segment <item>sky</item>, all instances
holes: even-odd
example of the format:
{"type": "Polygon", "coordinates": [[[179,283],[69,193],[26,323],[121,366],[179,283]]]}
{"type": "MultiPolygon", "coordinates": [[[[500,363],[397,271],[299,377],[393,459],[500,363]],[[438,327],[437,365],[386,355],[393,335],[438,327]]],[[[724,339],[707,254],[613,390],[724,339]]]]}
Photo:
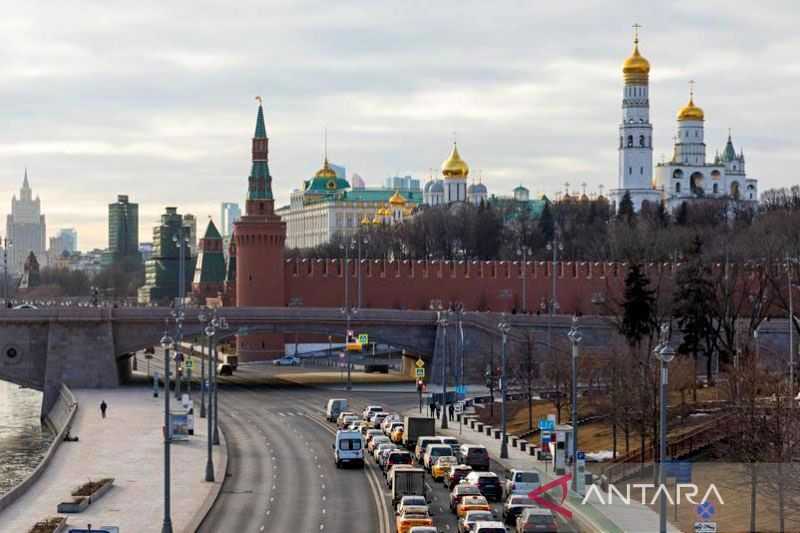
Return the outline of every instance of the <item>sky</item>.
{"type": "Polygon", "coordinates": [[[688,101],[688,80],[696,80],[696,103],[705,110],[708,157],[723,147],[730,127],[737,150],[744,147],[749,176],[759,178],[760,189],[793,185],[798,179],[786,168],[798,168],[800,107],[795,104],[800,84],[798,14],[793,1],[766,0],[743,9],[728,0],[642,2],[623,0],[564,2],[443,0],[390,2],[297,0],[282,2],[264,0],[137,2],[64,1],[58,2],[15,2],[5,7],[0,29],[0,216],[6,215],[27,166],[34,194],[41,197],[50,236],[64,226],[78,229],[80,249],[107,246],[107,204],[123,193],[140,204],[140,240],[151,241],[153,225],[168,204],[196,215],[202,227],[210,214],[217,221],[220,201],[244,202],[258,95],[263,98],[270,145],[270,165],[277,205],[288,202],[288,194],[321,166],[324,128],[328,130],[328,158],[378,186],[386,176],[411,174],[423,180],[448,156],[455,135],[462,156],[493,194],[508,194],[520,182],[536,193],[550,194],[587,183],[587,191],[615,187],[622,88],[621,63],[632,52],[632,24],[642,24],[640,52],[651,62],[650,92],[655,161],[671,153],[676,111],[688,101]]]}

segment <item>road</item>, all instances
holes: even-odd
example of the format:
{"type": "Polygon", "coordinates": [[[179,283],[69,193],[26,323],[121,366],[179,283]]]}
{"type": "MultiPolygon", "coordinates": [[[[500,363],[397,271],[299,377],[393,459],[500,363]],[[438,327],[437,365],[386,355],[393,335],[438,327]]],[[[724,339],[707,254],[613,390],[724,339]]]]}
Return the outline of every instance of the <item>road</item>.
{"type": "MultiPolygon", "coordinates": [[[[353,533],[393,533],[395,516],[383,475],[370,457],[364,469],[335,469],[331,450],[336,428],[324,419],[324,407],[329,397],[348,397],[352,410],[359,412],[368,404],[382,404],[387,410],[402,412],[417,406],[417,394],[390,392],[342,392],[296,385],[280,380],[280,369],[259,365],[239,368],[233,377],[220,378],[220,421],[228,443],[229,461],[228,473],[220,496],[200,530],[205,533],[224,531],[270,533],[305,533],[316,532],[353,533]]],[[[449,510],[449,493],[442,483],[435,483],[428,477],[432,497],[431,508],[436,528],[444,532],[457,531],[457,518],[449,510]]],[[[157,353],[150,365],[161,372],[161,354],[157,353]]],[[[498,517],[502,517],[502,504],[493,504],[498,517]]],[[[492,462],[492,469],[501,476],[503,468],[492,462]]]]}

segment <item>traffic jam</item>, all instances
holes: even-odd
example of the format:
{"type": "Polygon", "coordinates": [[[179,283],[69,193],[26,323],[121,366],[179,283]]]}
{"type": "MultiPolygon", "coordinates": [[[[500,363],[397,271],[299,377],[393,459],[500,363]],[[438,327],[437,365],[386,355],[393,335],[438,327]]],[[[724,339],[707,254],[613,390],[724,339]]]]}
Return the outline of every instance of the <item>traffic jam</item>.
{"type": "Polygon", "coordinates": [[[527,495],[540,486],[540,475],[534,470],[510,470],[502,472],[502,477],[493,470],[488,451],[484,446],[461,443],[454,437],[436,435],[434,418],[419,416],[404,416],[384,411],[382,405],[369,405],[360,412],[350,411],[347,399],[334,398],[327,401],[326,419],[338,427],[333,447],[334,460],[337,468],[355,467],[362,468],[370,461],[382,472],[394,512],[394,530],[400,533],[437,533],[456,530],[460,533],[519,533],[573,531],[561,528],[551,510],[540,507],[527,495]]]}

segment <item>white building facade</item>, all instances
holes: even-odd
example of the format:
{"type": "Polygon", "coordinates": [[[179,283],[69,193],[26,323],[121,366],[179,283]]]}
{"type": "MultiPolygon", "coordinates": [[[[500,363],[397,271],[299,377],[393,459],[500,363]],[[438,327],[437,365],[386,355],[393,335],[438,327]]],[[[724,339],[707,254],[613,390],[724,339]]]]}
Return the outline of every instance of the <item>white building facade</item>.
{"type": "Polygon", "coordinates": [[[652,143],[653,131],[649,114],[649,63],[638,51],[638,34],[634,41],[634,49],[632,55],[623,63],[623,72],[624,82],[622,108],[622,121],[619,127],[618,162],[618,186],[610,191],[611,200],[615,207],[619,205],[626,192],[630,195],[634,208],[638,211],[645,201],[656,204],[660,201],[661,195],[654,185],[652,177],[653,161],[653,148],[652,143]]]}
{"type": "Polygon", "coordinates": [[[677,114],[678,127],[671,159],[655,166],[655,175],[653,175],[653,129],[649,115],[649,80],[650,64],[640,53],[638,47],[639,41],[637,32],[632,55],[623,62],[624,87],[618,149],[619,154],[617,187],[609,192],[612,203],[617,209],[625,194],[629,195],[636,211],[640,210],[645,202],[655,205],[663,201],[670,210],[686,201],[716,198],[741,203],[755,203],[759,200],[757,179],[746,177],[744,153],[735,151],[730,134],[722,154],[718,152],[712,163],[708,162],[704,134],[704,111],[694,103],[693,89],[688,102],[677,114]]]}
{"type": "Polygon", "coordinates": [[[46,228],[45,217],[41,212],[41,202],[39,197],[33,198],[26,169],[19,199],[15,195],[12,199],[12,206],[11,213],[7,217],[7,237],[11,244],[8,254],[8,264],[9,272],[15,274],[21,274],[25,261],[32,251],[42,266],[46,265],[46,228]]]}

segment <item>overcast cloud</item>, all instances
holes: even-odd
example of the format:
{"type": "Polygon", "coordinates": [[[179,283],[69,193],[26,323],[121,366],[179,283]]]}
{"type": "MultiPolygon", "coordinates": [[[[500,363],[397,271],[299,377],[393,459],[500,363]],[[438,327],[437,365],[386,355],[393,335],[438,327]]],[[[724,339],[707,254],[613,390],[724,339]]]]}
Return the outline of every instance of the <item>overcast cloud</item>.
{"type": "Polygon", "coordinates": [[[620,66],[631,50],[632,23],[643,24],[641,51],[651,62],[651,114],[655,135],[655,160],[670,152],[676,112],[687,100],[687,81],[697,80],[696,101],[706,111],[706,138],[711,158],[732,127],[737,149],[744,146],[749,174],[760,179],[761,190],[798,182],[790,168],[798,168],[797,124],[800,70],[796,2],[764,1],[743,8],[731,1],[636,1],[546,2],[530,1],[276,2],[241,0],[223,3],[175,0],[156,2],[77,1],[15,3],[6,7],[0,23],[0,214],[5,215],[27,165],[34,192],[42,198],[50,236],[60,227],[77,227],[81,248],[106,247],[106,205],[122,193],[140,204],[140,238],[150,241],[153,225],[167,204],[196,214],[203,225],[207,214],[217,219],[221,200],[244,202],[257,95],[264,97],[274,189],[279,205],[288,200],[288,192],[320,167],[323,128],[328,127],[330,159],[377,186],[387,175],[412,174],[422,179],[446,157],[455,131],[462,155],[493,193],[508,194],[517,183],[547,194],[563,189],[563,183],[615,186],[622,84],[620,66]]]}

